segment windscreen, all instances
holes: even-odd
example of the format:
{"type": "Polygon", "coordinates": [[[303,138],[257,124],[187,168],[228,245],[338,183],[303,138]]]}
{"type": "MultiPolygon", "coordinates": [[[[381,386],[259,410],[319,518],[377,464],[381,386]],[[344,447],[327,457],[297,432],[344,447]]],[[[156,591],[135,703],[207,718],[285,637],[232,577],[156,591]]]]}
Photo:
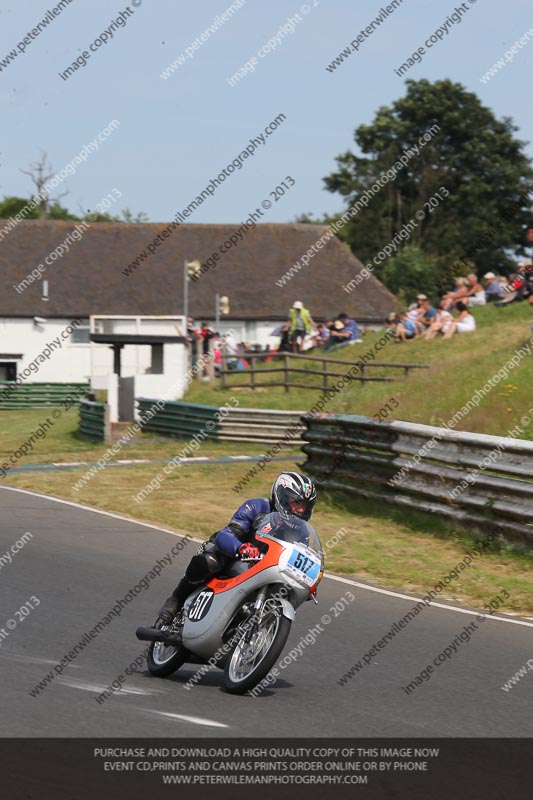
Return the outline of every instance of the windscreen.
{"type": "Polygon", "coordinates": [[[323,554],[321,543],[315,530],[311,524],[295,516],[284,517],[277,512],[273,512],[262,517],[259,523],[257,530],[257,534],[264,534],[288,543],[301,544],[313,551],[322,558],[323,554]]]}

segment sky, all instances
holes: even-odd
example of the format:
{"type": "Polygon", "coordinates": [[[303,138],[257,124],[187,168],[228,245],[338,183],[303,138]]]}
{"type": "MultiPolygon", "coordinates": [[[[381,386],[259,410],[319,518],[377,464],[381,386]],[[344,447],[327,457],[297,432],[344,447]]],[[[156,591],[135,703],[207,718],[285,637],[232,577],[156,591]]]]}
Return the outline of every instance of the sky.
{"type": "MultiPolygon", "coordinates": [[[[42,0],[3,0],[0,9],[0,98],[3,122],[0,143],[0,195],[30,196],[31,180],[20,172],[45,151],[57,174],[115,119],[112,133],[62,182],[59,191],[69,190],[61,203],[75,213],[94,209],[108,195],[112,214],[124,208],[145,212],[152,222],[167,222],[183,209],[274,120],[283,113],[283,122],[236,167],[186,221],[202,223],[235,223],[244,221],[256,208],[263,208],[262,222],[289,222],[304,211],[318,216],[343,209],[342,197],[325,191],[322,178],[335,170],[335,156],[354,148],[354,128],[371,122],[379,106],[388,105],[405,94],[405,78],[460,81],[499,117],[512,116],[522,140],[532,140],[533,106],[529,92],[533,70],[533,15],[530,0],[465,0],[460,23],[448,24],[447,33],[401,78],[395,72],[462,4],[445,0],[402,0],[372,33],[333,72],[325,69],[389,4],[372,0],[288,0],[233,0],[233,12],[225,22],[221,17],[232,0],[203,0],[191,4],[170,0],[131,0],[130,5],[112,0],[72,0],[34,37],[23,40],[58,2],[42,0]],[[481,77],[530,29],[532,37],[484,84],[481,77]],[[164,79],[160,76],[188,48],[189,57],[164,79]],[[61,74],[79,58],[87,62],[64,79],[61,74]],[[248,62],[247,72],[231,86],[230,79],[248,62]],[[15,49],[18,54],[6,63],[6,56],[15,49]],[[107,41],[98,38],[107,31],[107,41]]],[[[525,150],[533,157],[532,143],[525,150]]]]}

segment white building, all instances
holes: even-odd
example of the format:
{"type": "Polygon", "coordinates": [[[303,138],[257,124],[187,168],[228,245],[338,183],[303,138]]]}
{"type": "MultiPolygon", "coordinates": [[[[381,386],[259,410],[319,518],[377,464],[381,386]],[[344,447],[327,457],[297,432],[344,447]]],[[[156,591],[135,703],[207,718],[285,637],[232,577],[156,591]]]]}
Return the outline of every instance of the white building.
{"type": "MultiPolygon", "coordinates": [[[[315,247],[327,227],[303,224],[261,224],[251,228],[235,225],[177,225],[109,223],[93,223],[82,229],[73,222],[26,220],[15,226],[0,242],[0,336],[0,380],[15,380],[29,369],[31,382],[78,382],[115,373],[113,342],[90,344],[90,317],[171,318],[175,337],[185,334],[179,321],[186,309],[198,321],[215,322],[217,296],[228,297],[229,313],[222,316],[218,326],[221,334],[232,328],[238,341],[275,347],[278,340],[269,336],[274,328],[286,319],[294,300],[301,300],[318,322],[345,311],[361,325],[379,326],[394,307],[394,298],[372,274],[349,293],[343,289],[363,267],[346,246],[333,236],[315,247]],[[184,297],[184,264],[196,261],[202,269],[197,279],[188,281],[188,298],[184,297]]],[[[131,340],[121,349],[121,377],[148,375],[161,368],[161,351],[131,340]]],[[[176,355],[175,362],[166,372],[184,372],[186,359],[176,355]]],[[[139,335],[137,322],[130,322],[130,335],[139,335]]],[[[184,340],[174,339],[174,343],[184,345],[184,340]]]]}

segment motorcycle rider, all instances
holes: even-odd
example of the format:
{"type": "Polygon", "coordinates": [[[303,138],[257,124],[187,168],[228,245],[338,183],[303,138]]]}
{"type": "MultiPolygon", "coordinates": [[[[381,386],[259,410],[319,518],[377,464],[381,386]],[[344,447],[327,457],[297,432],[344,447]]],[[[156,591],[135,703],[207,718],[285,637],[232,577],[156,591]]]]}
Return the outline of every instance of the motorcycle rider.
{"type": "Polygon", "coordinates": [[[274,481],[269,499],[264,498],[248,499],[236,510],[227,526],[214,534],[199,550],[189,563],[184,576],[169,598],[165,602],[159,613],[162,624],[170,624],[178,611],[182,609],[187,598],[194,589],[222,572],[231,560],[259,558],[259,550],[253,543],[258,520],[266,514],[277,511],[284,517],[293,515],[306,521],[310,519],[316,499],[316,490],[312,480],[307,476],[293,471],[283,471],[274,481]]]}

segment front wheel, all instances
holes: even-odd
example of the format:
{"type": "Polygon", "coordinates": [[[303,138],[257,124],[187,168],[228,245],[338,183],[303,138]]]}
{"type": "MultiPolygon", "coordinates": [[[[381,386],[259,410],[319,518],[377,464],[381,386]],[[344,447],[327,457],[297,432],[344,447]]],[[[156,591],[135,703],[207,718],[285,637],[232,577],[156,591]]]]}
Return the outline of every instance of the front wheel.
{"type": "Polygon", "coordinates": [[[260,621],[255,627],[250,637],[244,633],[236,643],[227,660],[224,672],[224,687],[227,692],[234,694],[242,694],[255,686],[265,677],[283,650],[291,628],[291,621],[283,616],[279,607],[274,606],[267,610],[260,621]]]}
{"type": "MultiPolygon", "coordinates": [[[[186,648],[182,645],[178,647],[168,646],[161,642],[152,642],[148,648],[147,661],[148,670],[153,675],[157,677],[166,677],[181,667],[187,660],[189,654],[186,648]]],[[[159,618],[154,626],[157,629],[171,630],[173,626],[164,626],[159,618]]]]}

